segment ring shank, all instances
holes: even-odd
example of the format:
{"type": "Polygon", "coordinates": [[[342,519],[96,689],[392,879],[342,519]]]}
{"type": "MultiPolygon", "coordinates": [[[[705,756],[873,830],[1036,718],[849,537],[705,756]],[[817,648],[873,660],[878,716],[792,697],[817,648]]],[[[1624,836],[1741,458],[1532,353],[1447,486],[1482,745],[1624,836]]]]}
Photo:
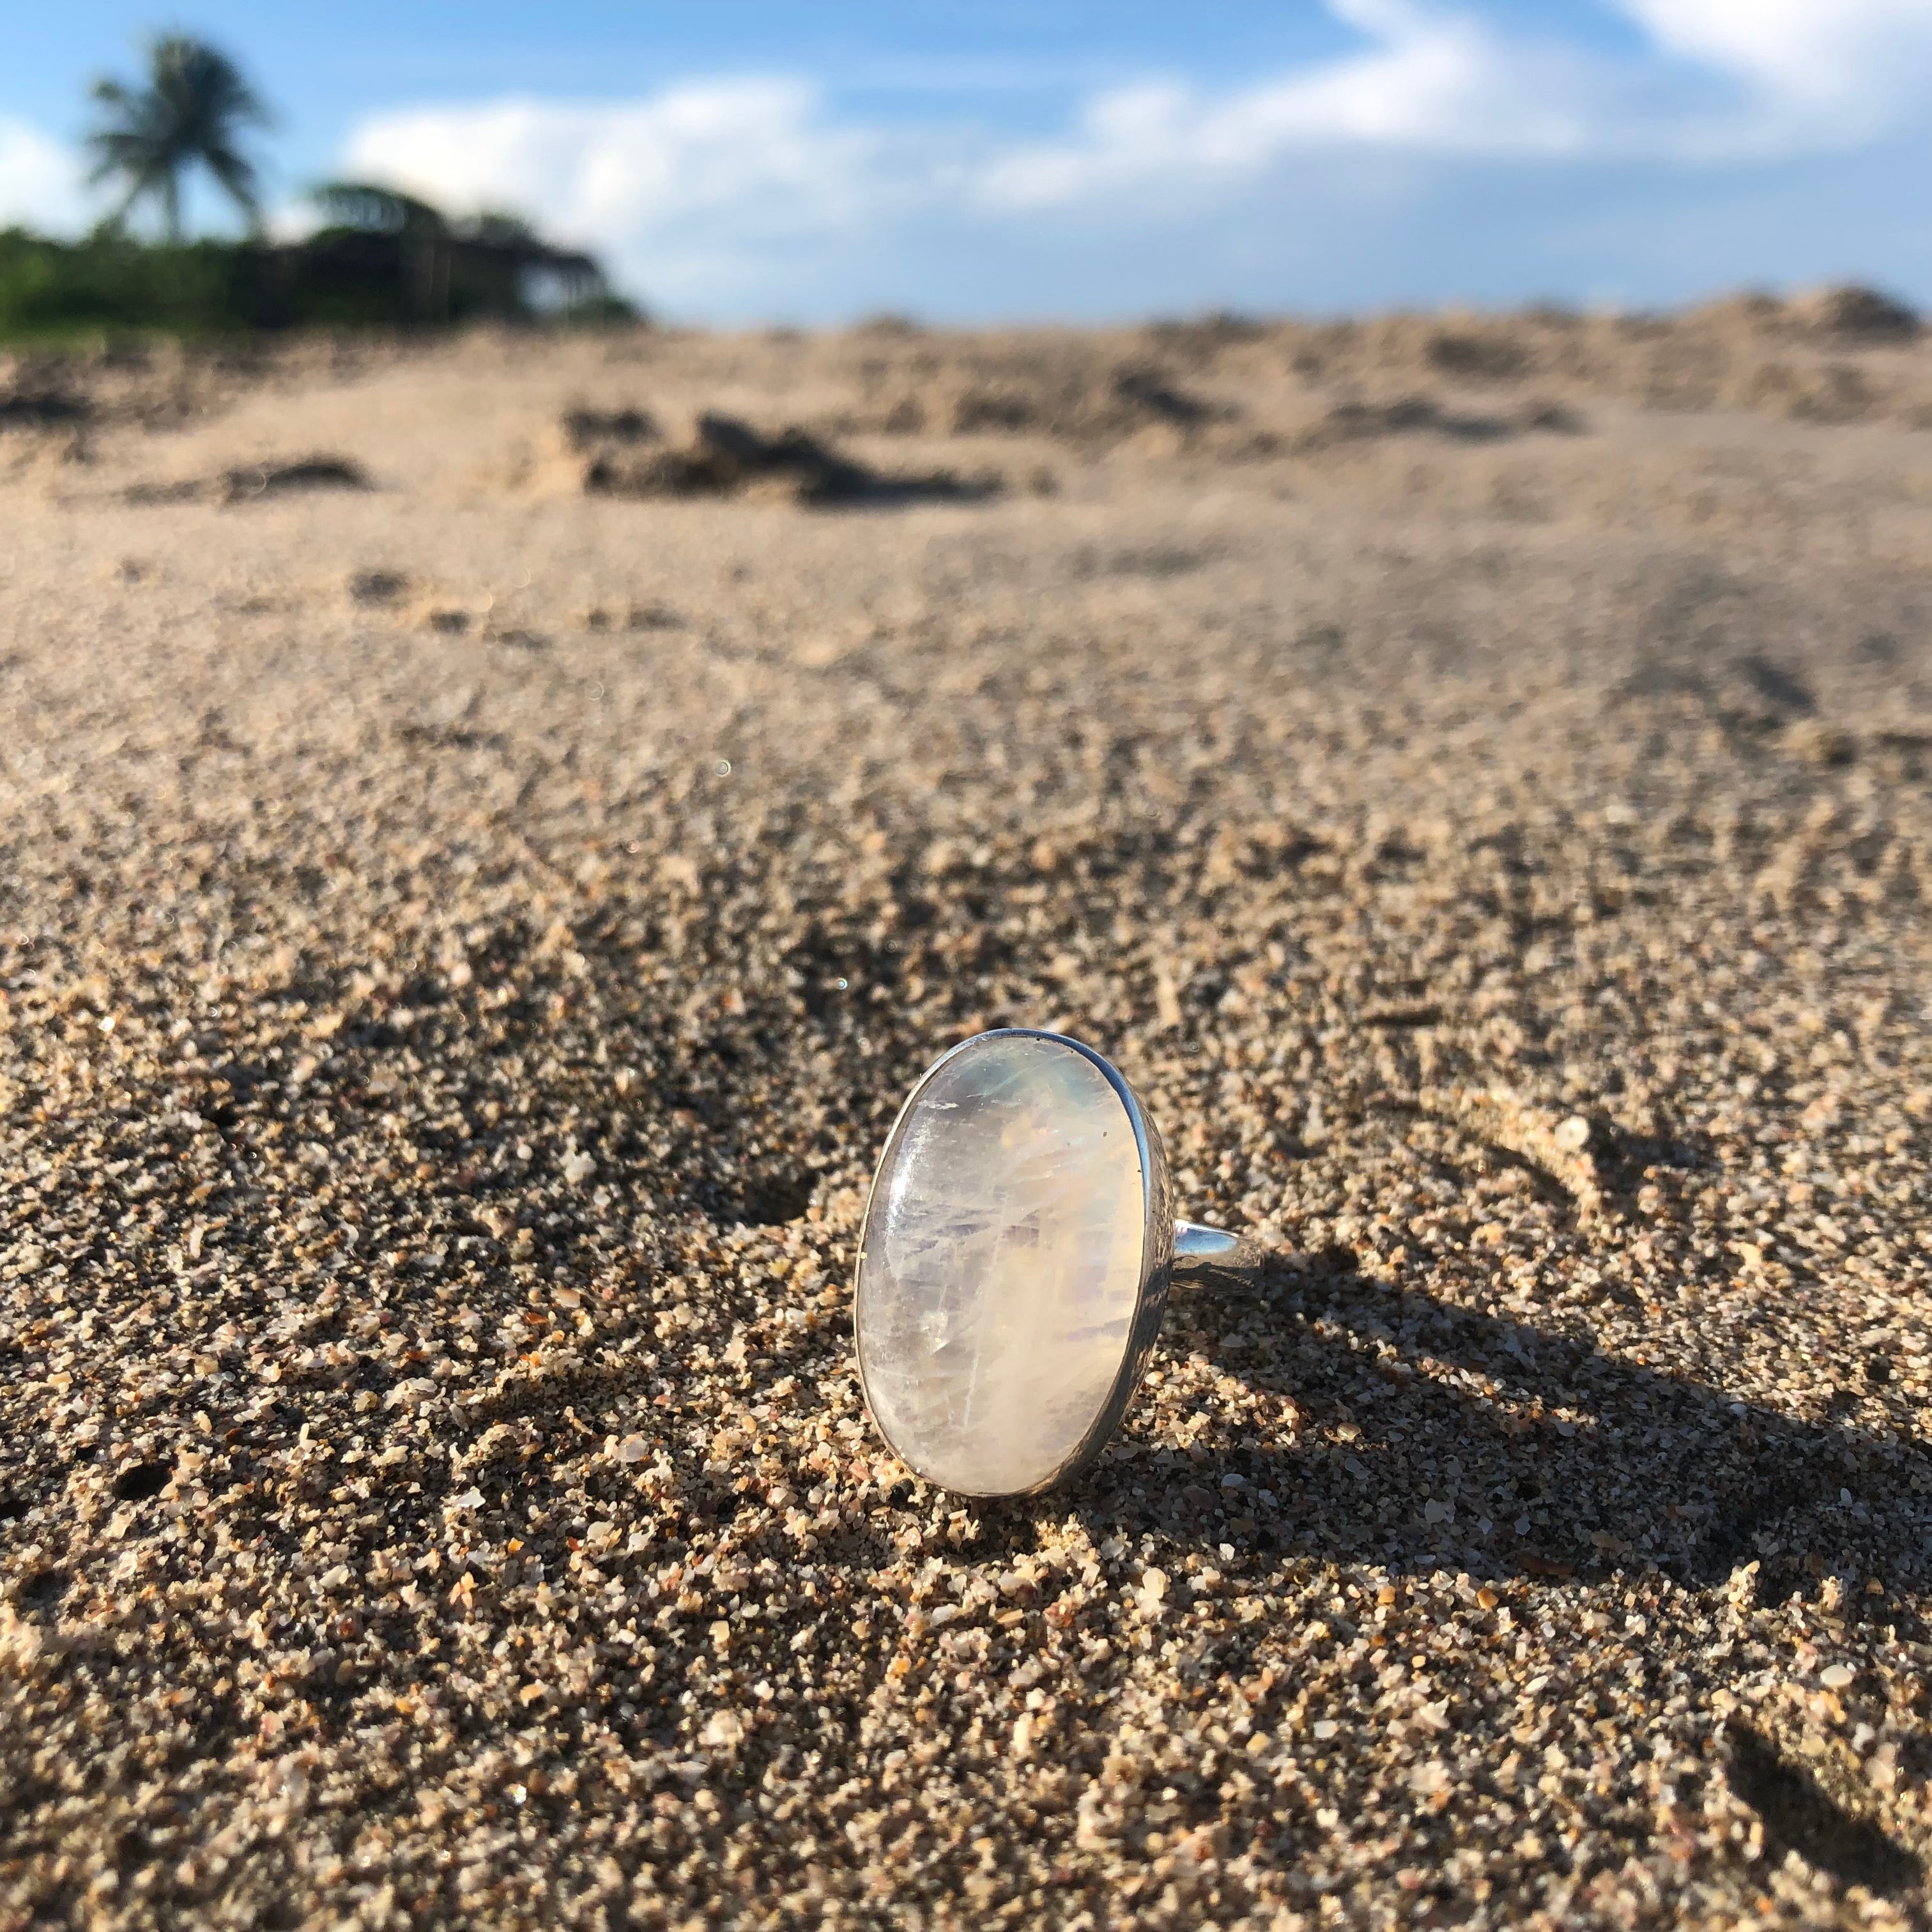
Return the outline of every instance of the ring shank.
{"type": "Polygon", "coordinates": [[[1175,1225],[1174,1255],[1176,1272],[1181,1274],[1202,1269],[1238,1268],[1244,1264],[1244,1241],[1238,1235],[1202,1224],[1180,1220],[1175,1225]]]}

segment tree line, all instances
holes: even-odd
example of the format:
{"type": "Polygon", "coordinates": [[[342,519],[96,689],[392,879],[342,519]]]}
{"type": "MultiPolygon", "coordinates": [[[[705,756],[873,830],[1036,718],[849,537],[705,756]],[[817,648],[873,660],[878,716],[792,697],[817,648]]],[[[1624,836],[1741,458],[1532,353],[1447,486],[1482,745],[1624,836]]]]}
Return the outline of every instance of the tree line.
{"type": "Polygon", "coordinates": [[[106,218],[85,238],[69,242],[18,228],[0,232],[0,335],[51,338],[105,329],[156,329],[188,334],[290,326],[440,326],[477,320],[615,320],[637,312],[612,291],[595,256],[552,244],[520,215],[496,211],[459,219],[385,183],[326,182],[308,196],[321,221],[299,242],[274,243],[264,232],[261,172],[250,150],[250,135],[272,124],[266,104],[233,61],[219,49],[183,34],[164,33],[148,40],[139,80],[101,80],[92,91],[97,122],[86,138],[92,183],[116,196],[106,218]],[[186,188],[197,175],[209,178],[240,216],[241,237],[188,238],[184,218],[186,188]],[[150,210],[158,220],[158,238],[142,238],[136,218],[150,210]]]}

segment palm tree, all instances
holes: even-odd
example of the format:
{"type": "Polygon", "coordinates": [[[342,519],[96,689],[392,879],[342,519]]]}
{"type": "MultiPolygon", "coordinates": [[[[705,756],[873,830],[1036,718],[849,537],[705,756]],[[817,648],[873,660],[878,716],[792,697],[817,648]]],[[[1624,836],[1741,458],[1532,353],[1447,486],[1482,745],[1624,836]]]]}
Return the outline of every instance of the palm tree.
{"type": "Polygon", "coordinates": [[[218,49],[183,35],[160,35],[148,41],[146,80],[135,88],[110,79],[96,82],[92,97],[105,111],[102,124],[87,140],[96,160],[91,181],[119,180],[124,194],[108,224],[118,228],[137,202],[148,196],[159,197],[168,240],[177,244],[182,239],[182,187],[184,176],[197,164],[208,170],[242,212],[252,231],[260,226],[258,172],[238,145],[243,129],[268,123],[267,110],[233,63],[218,49]]]}

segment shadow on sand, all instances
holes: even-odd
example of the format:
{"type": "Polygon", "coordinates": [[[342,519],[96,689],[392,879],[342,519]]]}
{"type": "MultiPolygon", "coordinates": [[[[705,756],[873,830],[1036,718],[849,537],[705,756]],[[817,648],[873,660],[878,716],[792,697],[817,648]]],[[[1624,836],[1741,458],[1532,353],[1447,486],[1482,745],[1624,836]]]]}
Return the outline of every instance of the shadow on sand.
{"type": "Polygon", "coordinates": [[[1850,1604],[1874,1575],[1890,1587],[1924,1588],[1932,1538],[1932,1452],[1910,1432],[1796,1420],[1715,1388],[1597,1352],[1587,1342],[1378,1283],[1333,1256],[1298,1270],[1269,1260],[1253,1278],[1202,1275],[1170,1307],[1167,1348],[1198,1352],[1250,1386],[1294,1396],[1304,1420],[1293,1441],[1188,1452],[1162,1451],[1129,1432],[1111,1460],[1068,1497],[986,1510],[981,1529],[990,1544],[1026,1547],[1037,1522],[1072,1508],[1094,1532],[1214,1550],[1225,1542],[1412,1574],[1459,1570],[1476,1577],[1588,1576],[1654,1568],[1693,1588],[1724,1582],[1739,1564],[1760,1563],[1762,1590],[1831,1573],[1844,1579],[1850,1604]],[[1270,1334],[1265,1370],[1250,1366],[1249,1336],[1263,1326],[1270,1334]]]}

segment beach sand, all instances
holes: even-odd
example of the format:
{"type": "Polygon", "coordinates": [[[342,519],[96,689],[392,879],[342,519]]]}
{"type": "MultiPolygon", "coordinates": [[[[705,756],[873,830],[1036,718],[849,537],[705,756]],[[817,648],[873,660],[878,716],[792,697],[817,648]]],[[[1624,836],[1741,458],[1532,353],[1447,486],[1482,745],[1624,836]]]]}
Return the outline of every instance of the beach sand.
{"type": "Polygon", "coordinates": [[[1921,1924],[1932,1843],[1928,971],[1932,851],[1932,344],[1847,303],[1730,303],[1678,318],[1471,317],[965,338],[886,322],[834,338],[620,334],[24,359],[0,373],[0,1926],[1152,1926],[1921,1924]],[[976,1507],[910,1480],[868,1424],[852,1366],[849,1280],[869,1169],[906,1088],[950,1043],[1009,1022],[1070,1030],[1118,1061],[1166,1135],[1185,1210],[1268,1244],[1262,1278],[1178,1294],[1145,1389],[1103,1465],[1066,1493],[976,1507]]]}

